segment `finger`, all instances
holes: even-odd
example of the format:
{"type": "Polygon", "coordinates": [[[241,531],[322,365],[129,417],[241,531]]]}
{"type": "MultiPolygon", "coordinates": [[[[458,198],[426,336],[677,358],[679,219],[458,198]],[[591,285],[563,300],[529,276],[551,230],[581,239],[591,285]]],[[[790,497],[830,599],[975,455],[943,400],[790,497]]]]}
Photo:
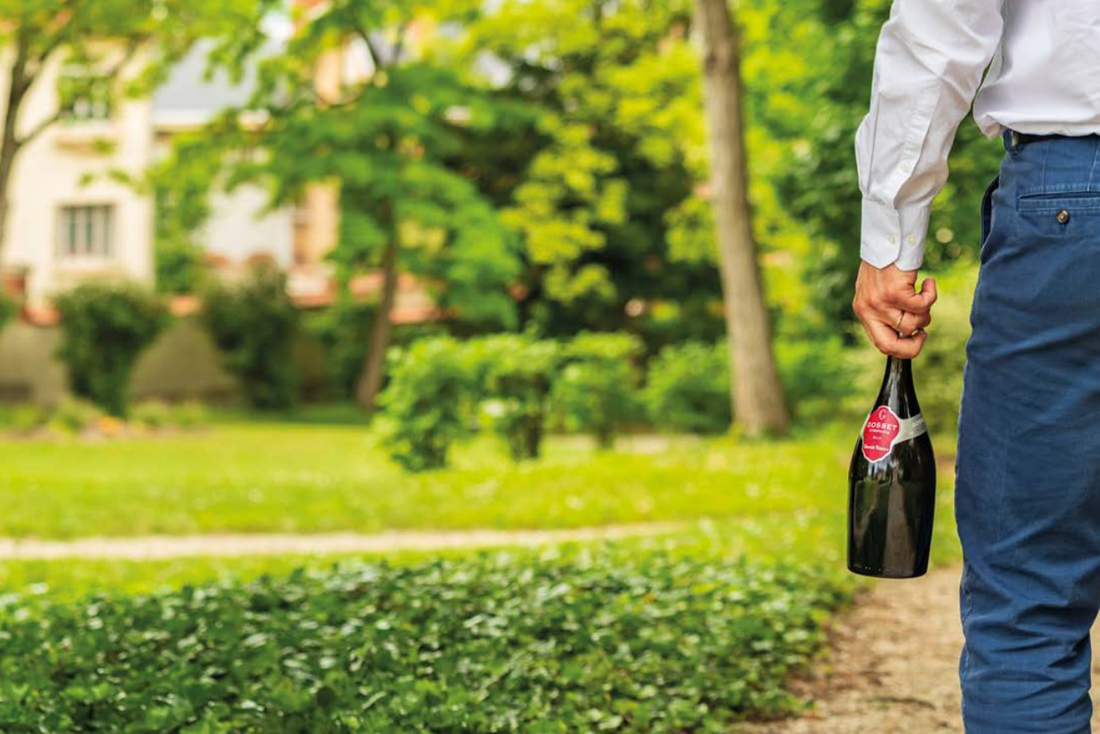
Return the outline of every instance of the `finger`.
{"type": "Polygon", "coordinates": [[[899,336],[892,326],[879,321],[872,321],[864,325],[872,342],[879,351],[887,355],[892,355],[894,347],[899,338],[899,336]]]}
{"type": "Polygon", "coordinates": [[[885,293],[885,299],[889,305],[905,311],[916,313],[926,313],[934,302],[936,298],[936,292],[934,283],[929,289],[928,282],[932,279],[926,279],[920,292],[916,292],[909,288],[905,287],[885,293]]]}
{"type": "Polygon", "coordinates": [[[920,292],[914,292],[911,285],[901,284],[884,294],[883,300],[889,304],[907,311],[917,313],[926,313],[938,297],[938,293],[935,279],[930,277],[923,280],[920,292]]]}
{"type": "Polygon", "coordinates": [[[936,301],[938,297],[938,291],[935,279],[930,277],[922,281],[921,293],[926,294],[926,298],[931,298],[928,302],[930,305],[936,301]]]}
{"type": "MultiPolygon", "coordinates": [[[[895,329],[900,335],[911,336],[917,330],[926,328],[932,321],[931,311],[923,313],[914,313],[904,312],[901,321],[895,329]]],[[[895,314],[895,323],[897,318],[895,314]]]]}
{"type": "Polygon", "coordinates": [[[902,358],[913,358],[919,353],[927,336],[925,331],[919,330],[912,336],[901,337],[890,325],[879,322],[871,322],[868,326],[873,343],[882,353],[902,358]]]}

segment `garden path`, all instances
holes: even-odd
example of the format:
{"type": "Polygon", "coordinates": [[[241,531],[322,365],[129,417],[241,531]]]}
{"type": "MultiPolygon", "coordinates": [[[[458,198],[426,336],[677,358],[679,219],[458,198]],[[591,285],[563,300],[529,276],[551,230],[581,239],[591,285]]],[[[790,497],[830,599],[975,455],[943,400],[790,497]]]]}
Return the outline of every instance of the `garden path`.
{"type": "Polygon", "coordinates": [[[372,534],[340,533],[317,534],[213,534],[187,536],[95,537],[64,541],[0,538],[0,560],[40,560],[70,558],[112,558],[132,560],[146,560],[192,556],[213,556],[388,552],[406,550],[435,550],[503,546],[530,546],[576,541],[587,541],[653,535],[681,530],[684,523],[667,522],[544,530],[505,530],[397,531],[372,534]]]}
{"type": "MultiPolygon", "coordinates": [[[[955,565],[934,570],[918,580],[880,581],[859,597],[851,611],[838,617],[831,625],[831,651],[828,657],[794,683],[799,697],[815,703],[801,718],[743,726],[739,734],[921,734],[962,733],[957,668],[962,636],[958,613],[958,586],[962,567],[955,565]]],[[[1100,655],[1094,656],[1094,679],[1100,679],[1100,655]]],[[[1093,718],[1093,728],[1100,732],[1100,709],[1093,718]]]]}

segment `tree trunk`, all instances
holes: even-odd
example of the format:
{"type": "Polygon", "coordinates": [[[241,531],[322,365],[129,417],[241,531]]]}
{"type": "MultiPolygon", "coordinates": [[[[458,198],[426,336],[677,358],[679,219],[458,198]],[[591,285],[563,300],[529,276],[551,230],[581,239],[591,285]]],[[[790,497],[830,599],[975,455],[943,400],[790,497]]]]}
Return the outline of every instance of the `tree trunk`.
{"type": "Polygon", "coordinates": [[[708,138],[710,148],[713,204],[717,228],[720,267],[732,371],[732,398],[734,414],[748,435],[785,433],[788,427],[788,417],[772,349],[770,324],[763,292],[752,227],[751,211],[747,195],[748,181],[744,147],[738,43],[727,0],[695,0],[695,14],[701,37],[708,138]]]}
{"type": "Polygon", "coordinates": [[[8,93],[4,112],[3,129],[0,133],[0,256],[2,256],[7,237],[10,202],[10,183],[16,157],[21,147],[16,128],[20,109],[23,101],[33,79],[27,75],[27,40],[21,32],[16,37],[16,55],[8,75],[8,93]]]}
{"type": "Polygon", "coordinates": [[[396,295],[398,275],[397,270],[397,245],[395,236],[391,237],[384,251],[382,267],[383,279],[382,293],[378,309],[368,339],[368,348],[357,390],[357,400],[369,416],[373,412],[384,374],[386,352],[389,346],[392,326],[391,315],[396,295]]]}

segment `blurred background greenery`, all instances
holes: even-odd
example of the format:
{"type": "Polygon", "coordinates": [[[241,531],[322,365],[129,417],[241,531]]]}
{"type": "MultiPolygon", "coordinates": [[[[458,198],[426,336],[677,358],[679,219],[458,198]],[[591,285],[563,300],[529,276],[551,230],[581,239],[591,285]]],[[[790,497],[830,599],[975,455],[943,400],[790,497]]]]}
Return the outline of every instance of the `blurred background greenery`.
{"type": "MultiPolygon", "coordinates": [[[[177,0],[0,0],[7,116],[0,152],[0,723],[3,731],[710,731],[798,710],[787,676],[821,653],[825,623],[861,586],[843,567],[847,467],[858,428],[877,391],[885,359],[866,342],[849,308],[859,256],[859,202],[852,136],[867,107],[874,48],[888,0],[742,0],[735,4],[751,219],[789,430],[748,432],[730,389],[739,371],[726,340],[697,11],[682,0],[475,2],[177,0]],[[341,553],[311,551],[311,537],[418,532],[419,546],[341,553]],[[274,538],[262,554],[225,550],[239,534],[274,538]],[[202,552],[162,553],[173,536],[196,538],[202,552]]],[[[925,266],[941,293],[914,377],[941,463],[934,562],[957,560],[951,503],[954,435],[979,237],[978,199],[996,170],[1001,148],[965,122],[951,155],[951,180],[933,208],[925,266]]]]}

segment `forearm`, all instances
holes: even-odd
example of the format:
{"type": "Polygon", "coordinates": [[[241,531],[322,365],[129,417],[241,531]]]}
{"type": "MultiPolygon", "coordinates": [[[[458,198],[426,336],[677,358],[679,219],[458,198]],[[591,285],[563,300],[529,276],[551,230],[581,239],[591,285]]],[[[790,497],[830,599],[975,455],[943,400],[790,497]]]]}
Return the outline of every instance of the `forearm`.
{"type": "Polygon", "coordinates": [[[947,160],[957,128],[969,109],[984,72],[1000,41],[1003,21],[1000,13],[1003,0],[895,0],[877,43],[869,110],[856,131],[855,147],[859,184],[863,199],[861,217],[861,258],[878,268],[893,264],[906,271],[918,268],[922,262],[931,202],[947,180],[947,160]]]}

